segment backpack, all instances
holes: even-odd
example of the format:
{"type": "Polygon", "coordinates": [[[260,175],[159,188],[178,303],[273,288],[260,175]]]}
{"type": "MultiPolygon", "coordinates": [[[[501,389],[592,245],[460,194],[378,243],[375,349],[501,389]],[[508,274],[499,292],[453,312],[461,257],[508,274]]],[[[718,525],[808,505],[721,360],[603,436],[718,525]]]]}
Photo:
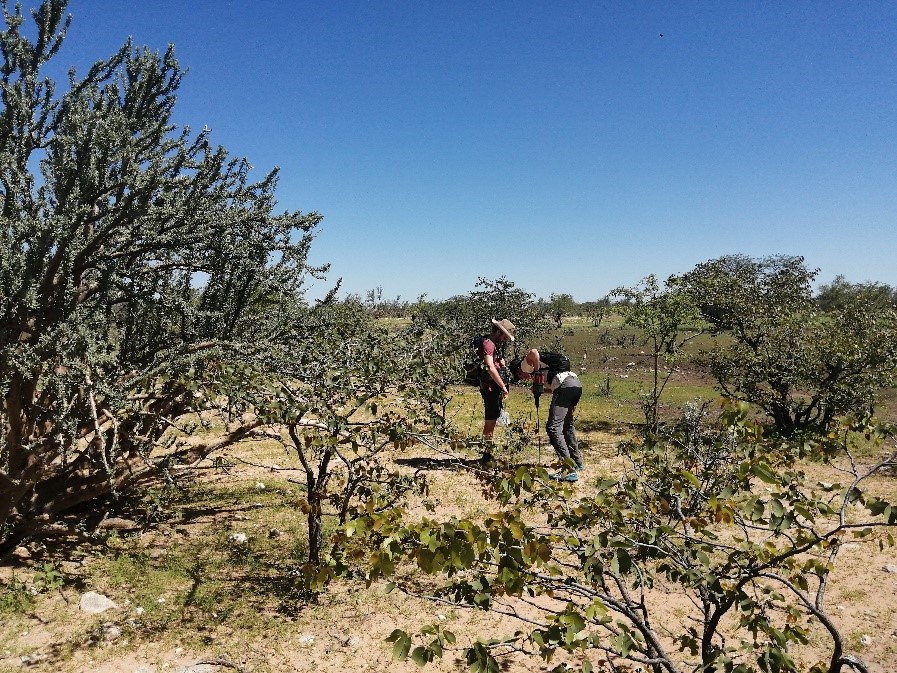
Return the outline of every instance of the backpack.
{"type": "Polygon", "coordinates": [[[473,352],[470,359],[465,365],[465,370],[464,383],[473,386],[480,386],[486,375],[483,367],[482,354],[482,347],[484,340],[488,337],[480,336],[472,340],[471,345],[473,352]]]}
{"type": "Polygon", "coordinates": [[[539,369],[547,369],[548,373],[547,379],[550,384],[554,377],[558,372],[570,371],[571,365],[569,358],[564,354],[549,352],[541,353],[538,355],[543,366],[539,369]]]}

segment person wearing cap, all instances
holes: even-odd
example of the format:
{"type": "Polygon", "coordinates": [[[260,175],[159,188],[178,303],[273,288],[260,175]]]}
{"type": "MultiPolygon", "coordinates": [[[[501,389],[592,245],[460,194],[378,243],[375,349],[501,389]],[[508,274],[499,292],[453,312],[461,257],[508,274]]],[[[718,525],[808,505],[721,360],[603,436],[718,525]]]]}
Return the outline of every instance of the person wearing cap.
{"type": "Polygon", "coordinates": [[[502,411],[504,399],[509,395],[508,381],[502,377],[502,371],[507,371],[503,354],[503,344],[514,341],[515,325],[508,319],[496,320],[492,318],[492,332],[484,338],[479,349],[479,354],[483,361],[483,377],[480,384],[480,391],[484,406],[484,422],[482,434],[485,446],[482,460],[486,462],[492,459],[490,447],[496,423],[502,411]]]}
{"type": "Polygon", "coordinates": [[[583,458],[574,427],[574,411],[582,395],[582,385],[576,373],[569,370],[569,359],[557,353],[545,353],[541,355],[537,349],[533,348],[523,358],[512,360],[510,367],[514,380],[532,381],[534,372],[545,373],[545,391],[552,394],[546,425],[546,431],[550,442],[560,460],[565,463],[573,463],[575,470],[561,474],[551,475],[557,479],[562,479],[573,482],[578,480],[577,470],[584,469],[583,458]]]}

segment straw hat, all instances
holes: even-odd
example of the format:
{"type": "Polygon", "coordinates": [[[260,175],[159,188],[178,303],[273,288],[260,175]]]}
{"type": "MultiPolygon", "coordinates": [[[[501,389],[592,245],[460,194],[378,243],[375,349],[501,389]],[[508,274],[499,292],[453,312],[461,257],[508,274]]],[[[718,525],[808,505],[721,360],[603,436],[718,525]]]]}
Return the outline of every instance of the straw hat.
{"type": "Polygon", "coordinates": [[[493,326],[497,328],[507,336],[511,341],[515,341],[514,333],[516,329],[514,325],[510,320],[504,319],[498,321],[493,318],[491,321],[493,326]]]}

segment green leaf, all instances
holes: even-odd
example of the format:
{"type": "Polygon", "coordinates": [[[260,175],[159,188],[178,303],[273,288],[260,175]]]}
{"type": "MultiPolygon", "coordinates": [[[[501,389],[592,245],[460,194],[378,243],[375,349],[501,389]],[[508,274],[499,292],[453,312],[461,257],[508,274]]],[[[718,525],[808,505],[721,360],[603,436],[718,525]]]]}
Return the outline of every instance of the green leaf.
{"type": "Polygon", "coordinates": [[[771,484],[777,484],[779,480],[775,472],[771,469],[769,465],[764,462],[757,462],[752,467],[751,472],[760,479],[765,482],[771,484]]]}
{"type": "Polygon", "coordinates": [[[411,654],[411,658],[417,665],[422,666],[429,661],[428,651],[422,646],[418,646],[413,650],[411,654]]]}
{"type": "Polygon", "coordinates": [[[407,659],[411,644],[410,637],[405,633],[403,631],[401,636],[395,640],[392,652],[392,659],[395,661],[403,661],[407,659]]]}
{"type": "Polygon", "coordinates": [[[691,472],[686,470],[682,470],[679,474],[687,480],[692,486],[696,488],[700,487],[700,481],[696,475],[691,472]]]}
{"type": "Polygon", "coordinates": [[[384,639],[387,642],[395,642],[403,637],[407,637],[407,633],[400,629],[396,629],[391,632],[391,634],[384,639]]]}

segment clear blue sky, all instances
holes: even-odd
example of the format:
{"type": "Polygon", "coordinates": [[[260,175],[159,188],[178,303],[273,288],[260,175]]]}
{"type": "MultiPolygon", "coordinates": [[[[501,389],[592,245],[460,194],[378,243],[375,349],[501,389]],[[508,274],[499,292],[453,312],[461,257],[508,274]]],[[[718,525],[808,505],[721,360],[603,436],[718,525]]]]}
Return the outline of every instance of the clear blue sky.
{"type": "Polygon", "coordinates": [[[475,1],[71,0],[74,21],[58,64],[79,68],[110,54],[128,37],[159,51],[174,42],[180,62],[190,69],[179,94],[177,123],[213,129],[212,140],[251,160],[260,178],[273,166],[282,169],[277,198],[282,209],[320,212],[325,218],[311,258],[332,263],[331,278],[343,277],[345,291],[362,294],[379,285],[387,298],[446,297],[471,291],[478,277],[506,277],[539,296],[570,292],[579,302],[598,298],[617,285],[633,285],[651,272],[662,278],[723,254],[801,254],[825,283],[842,273],[851,281],[897,282],[897,2],[717,2],[475,1]]]}

